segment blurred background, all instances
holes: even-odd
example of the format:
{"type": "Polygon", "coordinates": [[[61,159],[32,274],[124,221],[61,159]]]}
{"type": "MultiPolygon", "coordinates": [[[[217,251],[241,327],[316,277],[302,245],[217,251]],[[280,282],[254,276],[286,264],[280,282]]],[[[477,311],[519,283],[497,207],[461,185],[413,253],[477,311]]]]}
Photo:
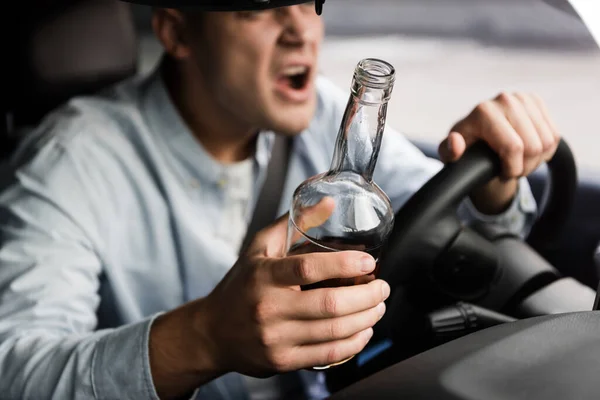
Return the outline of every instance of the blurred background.
{"type": "MultiPolygon", "coordinates": [[[[581,167],[600,167],[600,50],[582,22],[547,5],[540,0],[327,0],[323,16],[326,22],[327,36],[321,58],[321,71],[344,89],[348,88],[355,65],[363,57],[378,57],[392,63],[397,68],[397,81],[388,112],[389,123],[412,139],[436,143],[444,137],[452,125],[466,114],[478,103],[503,91],[535,91],[544,98],[561,132],[573,149],[581,167]]],[[[140,37],[140,69],[145,72],[153,67],[160,53],[160,47],[154,39],[149,26],[150,9],[134,5],[133,10],[140,37]]]]}

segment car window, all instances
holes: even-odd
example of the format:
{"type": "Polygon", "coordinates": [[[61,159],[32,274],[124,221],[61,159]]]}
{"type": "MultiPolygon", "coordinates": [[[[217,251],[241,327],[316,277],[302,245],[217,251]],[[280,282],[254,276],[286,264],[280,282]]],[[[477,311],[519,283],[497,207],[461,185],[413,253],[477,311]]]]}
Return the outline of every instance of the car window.
{"type": "MultiPolygon", "coordinates": [[[[502,91],[518,91],[535,92],[544,98],[562,134],[571,146],[581,166],[600,167],[600,159],[597,155],[600,144],[600,50],[583,22],[539,0],[346,0],[326,2],[323,17],[326,21],[327,35],[321,55],[320,70],[342,88],[347,88],[357,61],[365,57],[379,57],[392,63],[397,68],[397,80],[388,113],[389,123],[412,139],[437,143],[446,135],[451,126],[481,101],[493,97],[502,91]]],[[[136,6],[134,10],[141,34],[141,69],[146,70],[152,67],[161,49],[151,35],[148,22],[149,10],[136,6]]]]}

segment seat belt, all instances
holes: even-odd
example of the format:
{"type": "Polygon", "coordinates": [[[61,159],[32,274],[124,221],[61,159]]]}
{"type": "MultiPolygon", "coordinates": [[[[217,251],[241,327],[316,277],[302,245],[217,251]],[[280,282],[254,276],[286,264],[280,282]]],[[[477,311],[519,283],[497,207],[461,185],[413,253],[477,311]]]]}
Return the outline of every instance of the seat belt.
{"type": "Polygon", "coordinates": [[[276,135],[271,153],[271,157],[268,166],[267,175],[264,183],[256,203],[252,218],[248,228],[241,248],[240,253],[246,249],[256,234],[256,233],[270,224],[278,217],[277,213],[280,205],[287,174],[290,156],[294,140],[293,137],[289,137],[281,135],[276,135]]]}
{"type": "MultiPolygon", "coordinates": [[[[256,203],[253,215],[244,239],[240,252],[241,253],[247,248],[256,234],[262,229],[266,227],[274,221],[280,215],[277,215],[284,189],[292,147],[294,142],[294,138],[281,135],[276,135],[271,154],[266,178],[256,203]]],[[[295,371],[279,375],[279,380],[278,384],[290,388],[297,388],[303,392],[302,398],[309,397],[307,393],[303,393],[307,390],[303,377],[304,374],[312,373],[308,371],[295,371]]]]}

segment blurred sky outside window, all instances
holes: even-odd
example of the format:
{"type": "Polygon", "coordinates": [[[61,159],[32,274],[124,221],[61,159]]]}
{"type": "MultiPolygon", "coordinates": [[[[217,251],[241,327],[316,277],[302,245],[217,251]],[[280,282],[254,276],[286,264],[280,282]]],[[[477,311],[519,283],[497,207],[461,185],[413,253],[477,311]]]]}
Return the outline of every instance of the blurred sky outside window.
{"type": "MultiPolygon", "coordinates": [[[[551,7],[539,0],[327,0],[324,11],[327,33],[321,56],[320,70],[346,91],[356,63],[364,57],[377,57],[392,63],[397,68],[397,80],[388,111],[388,122],[411,138],[437,143],[446,135],[450,127],[478,103],[503,91],[529,91],[538,93],[544,98],[562,134],[572,147],[581,167],[600,168],[600,50],[583,23],[551,7]]],[[[134,10],[138,24],[145,31],[141,39],[141,70],[145,71],[152,68],[161,50],[148,29],[148,9],[136,6],[134,10]]]]}

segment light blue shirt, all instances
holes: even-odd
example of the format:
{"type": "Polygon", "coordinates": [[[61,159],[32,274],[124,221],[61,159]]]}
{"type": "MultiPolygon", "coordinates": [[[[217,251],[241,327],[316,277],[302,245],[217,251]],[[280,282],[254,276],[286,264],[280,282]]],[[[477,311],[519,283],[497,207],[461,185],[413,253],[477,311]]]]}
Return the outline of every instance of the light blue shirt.
{"type": "MultiPolygon", "coordinates": [[[[41,125],[34,130],[12,160],[9,174],[3,173],[0,206],[0,396],[4,399],[84,398],[105,399],[157,399],[149,367],[148,332],[156,315],[208,294],[237,260],[237,249],[230,244],[222,227],[223,201],[234,182],[226,182],[227,168],[211,158],[193,137],[170,100],[158,72],[145,77],[136,77],[96,96],[76,98],[47,117],[41,125]]],[[[329,168],[338,129],[348,96],[322,77],[318,81],[318,108],[310,127],[296,138],[280,212],[286,212],[294,189],[304,180],[329,168]]],[[[396,210],[441,167],[440,162],[425,157],[399,133],[387,128],[374,179],[390,197],[396,210]]],[[[479,218],[504,224],[517,233],[526,234],[537,210],[529,188],[523,181],[516,199],[504,214],[493,217],[480,216],[467,201],[460,210],[465,219],[479,218]]],[[[262,131],[258,139],[254,162],[253,193],[248,202],[247,223],[265,176],[274,134],[262,131]]],[[[230,374],[198,389],[200,398],[222,399],[241,398],[245,389],[237,374],[230,374]]]]}

